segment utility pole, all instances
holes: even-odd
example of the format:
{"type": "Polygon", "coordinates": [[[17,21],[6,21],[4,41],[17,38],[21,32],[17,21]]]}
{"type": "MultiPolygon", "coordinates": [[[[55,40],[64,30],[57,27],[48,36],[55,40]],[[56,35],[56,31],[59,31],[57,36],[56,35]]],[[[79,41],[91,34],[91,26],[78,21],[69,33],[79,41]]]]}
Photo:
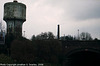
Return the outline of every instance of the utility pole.
{"type": "Polygon", "coordinates": [[[78,31],[78,40],[80,40],[79,33],[79,28],[78,31]]]}

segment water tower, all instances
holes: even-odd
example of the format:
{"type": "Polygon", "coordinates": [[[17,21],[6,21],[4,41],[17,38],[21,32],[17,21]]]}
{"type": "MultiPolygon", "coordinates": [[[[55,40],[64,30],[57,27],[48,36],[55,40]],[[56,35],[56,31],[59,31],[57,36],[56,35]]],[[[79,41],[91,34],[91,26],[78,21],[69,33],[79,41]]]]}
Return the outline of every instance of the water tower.
{"type": "Polygon", "coordinates": [[[4,4],[4,15],[3,19],[6,21],[7,25],[7,35],[12,34],[16,37],[22,36],[22,25],[26,20],[26,5],[22,3],[20,3],[16,0],[12,1],[14,2],[8,2],[4,4]]]}

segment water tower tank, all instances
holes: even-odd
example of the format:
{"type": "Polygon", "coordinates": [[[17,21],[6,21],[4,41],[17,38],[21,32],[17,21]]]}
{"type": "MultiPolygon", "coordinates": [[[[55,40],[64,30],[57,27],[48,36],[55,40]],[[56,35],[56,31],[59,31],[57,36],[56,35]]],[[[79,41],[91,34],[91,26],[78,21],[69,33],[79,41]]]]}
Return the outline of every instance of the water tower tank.
{"type": "Polygon", "coordinates": [[[14,19],[12,20],[16,19],[24,21],[26,20],[26,5],[22,4],[23,3],[19,3],[15,1],[13,2],[9,2],[4,4],[4,18],[5,22],[7,20],[11,20],[14,19]]]}
{"type": "Polygon", "coordinates": [[[22,3],[20,3],[15,0],[13,2],[9,2],[4,4],[4,18],[2,18],[6,21],[7,25],[7,34],[11,34],[10,33],[15,35],[16,36],[21,36],[22,34],[22,25],[25,20],[26,22],[26,5],[22,3]]]}

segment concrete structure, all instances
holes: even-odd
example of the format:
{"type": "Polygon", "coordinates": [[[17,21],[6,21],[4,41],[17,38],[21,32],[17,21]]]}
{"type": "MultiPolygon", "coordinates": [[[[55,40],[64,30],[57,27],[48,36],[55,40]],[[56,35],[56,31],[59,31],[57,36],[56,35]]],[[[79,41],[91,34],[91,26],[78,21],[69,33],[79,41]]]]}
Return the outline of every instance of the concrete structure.
{"type": "Polygon", "coordinates": [[[63,50],[62,53],[63,57],[62,55],[63,59],[63,65],[61,66],[87,66],[87,64],[90,64],[88,66],[95,65],[93,66],[100,65],[100,40],[95,40],[93,41],[60,41],[62,42],[62,46],[63,50]]]}
{"type": "Polygon", "coordinates": [[[7,25],[7,35],[12,34],[17,37],[20,36],[22,36],[22,25],[25,20],[26,22],[26,5],[22,3],[19,3],[15,0],[13,2],[9,2],[4,4],[4,18],[2,18],[6,21],[7,25]]]}

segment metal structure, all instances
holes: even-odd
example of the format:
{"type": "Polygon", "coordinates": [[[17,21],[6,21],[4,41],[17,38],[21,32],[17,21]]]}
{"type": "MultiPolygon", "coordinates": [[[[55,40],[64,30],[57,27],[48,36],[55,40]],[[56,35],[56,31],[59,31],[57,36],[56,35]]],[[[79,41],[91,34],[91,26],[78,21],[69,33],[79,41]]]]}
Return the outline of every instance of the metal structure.
{"type": "Polygon", "coordinates": [[[26,22],[26,5],[22,3],[20,3],[16,0],[12,1],[14,2],[9,2],[4,4],[4,15],[3,19],[6,21],[7,25],[7,35],[12,34],[14,34],[12,35],[19,37],[17,36],[22,36],[22,25],[25,20],[26,22]]]}

